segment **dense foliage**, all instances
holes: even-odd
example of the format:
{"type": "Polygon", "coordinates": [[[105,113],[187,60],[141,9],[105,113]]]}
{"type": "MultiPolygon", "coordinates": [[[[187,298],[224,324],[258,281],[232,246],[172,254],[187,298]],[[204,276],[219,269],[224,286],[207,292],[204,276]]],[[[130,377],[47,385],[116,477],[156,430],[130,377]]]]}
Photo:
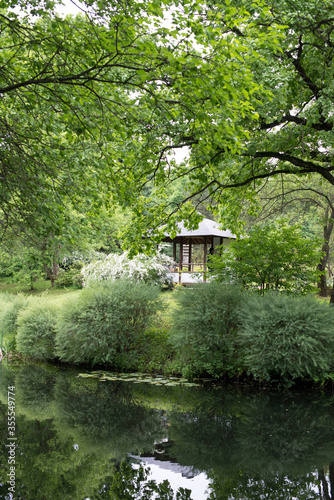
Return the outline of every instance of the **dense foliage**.
{"type": "Polygon", "coordinates": [[[8,241],[2,247],[0,255],[0,276],[6,278],[6,281],[9,282],[29,284],[32,290],[34,287],[34,283],[39,279],[43,279],[45,274],[43,271],[43,265],[40,263],[35,251],[22,245],[19,245],[8,237],[8,241]]]}
{"type": "Polygon", "coordinates": [[[54,360],[55,356],[55,342],[57,315],[58,309],[54,304],[49,301],[40,299],[34,301],[28,308],[20,312],[17,322],[18,326],[16,340],[17,350],[25,356],[41,360],[54,360]]]}
{"type": "MultiPolygon", "coordinates": [[[[187,163],[171,168],[159,159],[154,165],[132,165],[134,193],[138,190],[138,179],[155,178],[151,196],[134,196],[132,202],[136,216],[133,221],[132,231],[128,233],[128,240],[138,245],[143,245],[142,234],[153,234],[158,238],[162,236],[165,222],[173,229],[174,212],[182,213],[189,226],[197,220],[195,210],[186,212],[185,202],[191,199],[208,204],[225,225],[234,231],[244,225],[240,217],[244,198],[250,202],[249,212],[254,213],[259,193],[269,179],[277,178],[283,186],[286,179],[296,178],[308,181],[311,173],[323,183],[333,187],[333,115],[332,111],[333,93],[333,16],[334,4],[332,0],[288,0],[269,0],[265,3],[240,0],[232,2],[212,2],[203,4],[198,38],[210,55],[210,63],[228,54],[232,58],[227,60],[226,71],[234,67],[231,77],[225,72],[218,80],[214,68],[209,78],[195,78],[193,83],[199,87],[193,92],[187,81],[192,118],[178,108],[187,140],[182,143],[188,146],[190,159],[187,163]],[[173,206],[161,193],[181,177],[186,179],[185,197],[173,206]],[[240,92],[244,92],[245,105],[248,98],[253,111],[234,108],[240,92]],[[251,76],[246,87],[240,79],[244,69],[243,79],[251,76]],[[223,98],[226,89],[231,95],[223,98]],[[234,144],[230,141],[232,129],[234,144]],[[245,20],[239,17],[246,12],[245,20]],[[192,101],[194,94],[199,98],[192,101]],[[273,35],[269,41],[269,32],[273,35]]],[[[173,91],[179,92],[184,81],[184,68],[172,84],[173,91]]]]}
{"type": "Polygon", "coordinates": [[[170,334],[171,325],[171,321],[166,320],[164,316],[164,311],[162,308],[154,318],[153,323],[149,328],[146,328],[140,337],[137,348],[137,362],[136,367],[140,372],[161,373],[168,375],[181,373],[180,367],[180,363],[177,357],[177,350],[170,334]]]}
{"type": "MultiPolygon", "coordinates": [[[[237,0],[233,2],[203,2],[183,0],[176,5],[170,0],[132,1],[112,5],[106,1],[82,3],[85,15],[63,17],[56,13],[57,2],[40,2],[33,0],[16,0],[2,5],[6,9],[0,18],[2,71],[0,76],[1,106],[1,229],[27,235],[32,256],[37,249],[53,280],[57,253],[84,237],[83,233],[97,214],[107,214],[110,207],[134,207],[131,228],[125,228],[126,240],[121,242],[133,251],[155,245],[167,229],[175,232],[175,221],[184,218],[189,226],[195,225],[199,217],[190,201],[207,202],[225,224],[240,226],[240,201],[246,197],[253,206],[265,179],[306,178],[312,173],[332,186],[333,72],[333,1],[237,0]],[[175,162],[175,150],[189,152],[189,162],[175,162]],[[168,195],[181,180],[185,182],[181,195],[173,198],[168,195]],[[21,8],[20,16],[13,6],[21,8]]],[[[34,275],[37,265],[30,264],[34,275]]]]}
{"type": "Polygon", "coordinates": [[[8,329],[5,325],[4,321],[5,315],[7,309],[10,305],[10,297],[6,294],[0,294],[0,347],[2,354],[6,354],[11,351],[14,351],[16,346],[15,337],[15,332],[7,330],[12,330],[12,328],[8,329]]]}
{"type": "Polygon", "coordinates": [[[328,285],[332,284],[333,267],[332,260],[334,228],[334,194],[331,186],[322,182],[315,174],[305,178],[288,178],[283,183],[281,178],[270,178],[257,194],[256,201],[258,206],[256,210],[249,213],[250,205],[249,200],[245,199],[241,219],[245,225],[245,235],[257,226],[261,227],[269,221],[276,224],[281,224],[282,217],[292,225],[297,224],[301,226],[303,236],[319,242],[319,260],[317,267],[319,272],[318,283],[319,295],[326,297],[328,293],[328,285]]]}
{"type": "Polygon", "coordinates": [[[297,378],[306,379],[325,379],[333,369],[334,331],[334,309],[312,297],[292,297],[275,293],[260,297],[254,296],[247,301],[239,313],[240,321],[240,330],[238,334],[238,340],[248,372],[252,374],[256,379],[282,381],[286,383],[297,378]]]}
{"type": "Polygon", "coordinates": [[[56,341],[57,347],[56,352],[60,359],[67,362],[98,364],[107,363],[116,368],[130,369],[136,366],[136,349],[141,335],[157,309],[159,288],[142,283],[135,283],[128,281],[118,280],[110,283],[106,282],[94,287],[83,289],[79,297],[74,301],[69,301],[62,306],[58,320],[56,341]]]}
{"type": "Polygon", "coordinates": [[[83,284],[83,276],[81,272],[83,266],[83,262],[75,262],[69,266],[65,269],[59,269],[55,284],[56,288],[69,287],[82,288],[83,284]]]}
{"type": "Polygon", "coordinates": [[[7,297],[7,300],[3,304],[0,319],[1,319],[2,327],[6,335],[16,335],[18,326],[18,316],[21,310],[23,310],[28,307],[32,300],[23,294],[19,294],[13,297],[7,297]]]}
{"type": "Polygon", "coordinates": [[[173,314],[173,339],[179,353],[183,374],[189,376],[209,375],[218,377],[227,372],[236,373],[240,368],[235,346],[238,323],[237,312],[240,308],[243,297],[240,289],[236,286],[224,286],[219,283],[212,283],[197,285],[191,289],[177,292],[177,307],[173,314]]]}
{"type": "Polygon", "coordinates": [[[316,238],[305,237],[299,226],[292,226],[279,219],[272,223],[268,223],[262,226],[257,225],[251,229],[246,237],[231,242],[229,250],[212,257],[212,272],[216,279],[224,282],[229,279],[242,283],[245,288],[259,290],[262,294],[267,290],[283,290],[299,294],[314,291],[319,273],[317,266],[320,260],[320,246],[316,238]]]}
{"type": "Polygon", "coordinates": [[[84,223],[104,206],[116,205],[133,206],[137,228],[126,234],[141,247],[149,243],[141,237],[150,228],[161,235],[158,219],[164,221],[176,209],[184,210],[178,217],[190,215],[193,210],[184,198],[177,206],[171,206],[163,193],[182,176],[186,176],[193,195],[201,191],[210,176],[207,165],[224,150],[230,156],[239,152],[250,135],[244,123],[256,125],[259,115],[253,105],[268,93],[254,77],[253,67],[259,56],[258,38],[269,50],[277,50],[280,29],[269,9],[259,0],[250,5],[204,4],[195,0],[182,0],[176,4],[170,0],[136,1],[112,4],[106,1],[82,3],[83,15],[65,17],[56,13],[57,2],[40,2],[33,0],[18,0],[8,4],[0,19],[2,71],[0,76],[1,106],[1,209],[5,229],[12,226],[33,229],[38,240],[65,234],[68,242],[75,237],[80,224],[71,225],[73,216],[84,223]],[[174,162],[174,151],[190,147],[195,165],[188,171],[174,162]],[[271,23],[271,30],[262,29],[265,22],[271,23]]]}
{"type": "MultiPolygon", "coordinates": [[[[308,179],[311,173],[332,187],[333,75],[333,1],[237,0],[233,2],[199,2],[195,0],[182,0],[176,4],[170,0],[131,1],[112,5],[105,0],[82,3],[83,15],[65,17],[56,13],[57,2],[40,2],[36,0],[16,0],[4,4],[0,20],[2,70],[0,75],[1,107],[0,129],[2,140],[0,159],[1,178],[0,207],[1,230],[15,240],[15,251],[24,257],[24,267],[15,259],[9,262],[6,272],[33,283],[43,272],[54,284],[63,254],[88,241],[94,232],[104,251],[119,252],[120,243],[132,252],[155,247],[167,230],[174,234],[177,220],[184,219],[189,227],[195,226],[200,217],[194,206],[206,202],[225,225],[240,227],[241,200],[247,198],[251,214],[267,179],[280,179],[283,187],[286,178],[308,179]],[[112,212],[127,210],[132,206],[130,227],[122,223],[116,228],[124,230],[124,238],[107,242],[101,235],[109,232],[107,221],[112,212]],[[174,158],[177,151],[188,154],[188,159],[181,163],[174,158]]],[[[318,269],[323,271],[328,261],[328,242],[332,229],[330,221],[324,234],[324,255],[318,269]]],[[[60,272],[58,284],[67,284],[69,277],[60,272]]],[[[308,278],[300,276],[299,290],[308,278]]],[[[269,284],[262,276],[260,286],[269,284]]],[[[277,276],[271,277],[276,287],[277,276]]]]}

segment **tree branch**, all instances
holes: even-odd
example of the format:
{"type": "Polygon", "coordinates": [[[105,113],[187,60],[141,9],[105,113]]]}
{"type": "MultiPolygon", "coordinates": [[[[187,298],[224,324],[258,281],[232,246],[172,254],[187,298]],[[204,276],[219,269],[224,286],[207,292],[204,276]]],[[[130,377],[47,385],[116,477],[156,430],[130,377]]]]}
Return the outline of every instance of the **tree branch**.
{"type": "Polygon", "coordinates": [[[260,130],[264,130],[271,129],[282,124],[291,122],[297,124],[306,126],[319,131],[333,131],[333,124],[327,122],[319,123],[313,123],[309,124],[306,118],[302,118],[298,116],[288,114],[283,116],[280,120],[276,120],[267,124],[263,120],[260,126],[260,130]]]}

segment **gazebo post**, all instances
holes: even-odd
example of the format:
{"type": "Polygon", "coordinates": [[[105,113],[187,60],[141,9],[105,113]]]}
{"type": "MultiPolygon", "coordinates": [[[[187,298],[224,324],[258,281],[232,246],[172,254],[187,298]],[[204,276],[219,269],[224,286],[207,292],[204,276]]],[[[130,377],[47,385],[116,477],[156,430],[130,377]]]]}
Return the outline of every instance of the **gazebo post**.
{"type": "Polygon", "coordinates": [[[175,263],[176,261],[176,241],[174,238],[173,243],[173,259],[175,263]]]}
{"type": "Polygon", "coordinates": [[[219,253],[222,254],[223,248],[223,237],[220,237],[220,249],[219,253]]]}
{"type": "Polygon", "coordinates": [[[189,250],[188,267],[188,271],[191,272],[191,268],[192,252],[192,243],[190,238],[189,241],[189,250]]]}
{"type": "Polygon", "coordinates": [[[204,236],[204,265],[203,269],[204,269],[203,281],[205,284],[206,280],[205,275],[207,268],[207,236],[204,236]]]}
{"type": "Polygon", "coordinates": [[[180,245],[179,262],[179,284],[181,284],[181,275],[183,259],[183,238],[180,238],[180,245]]]}

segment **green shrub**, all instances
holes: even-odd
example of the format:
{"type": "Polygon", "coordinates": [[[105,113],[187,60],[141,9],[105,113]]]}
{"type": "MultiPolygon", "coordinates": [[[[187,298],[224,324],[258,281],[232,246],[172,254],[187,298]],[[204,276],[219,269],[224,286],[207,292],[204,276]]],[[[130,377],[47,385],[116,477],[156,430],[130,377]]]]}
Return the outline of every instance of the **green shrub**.
{"type": "Polygon", "coordinates": [[[3,326],[3,319],[6,311],[14,298],[14,296],[9,294],[3,293],[1,293],[0,296],[0,324],[2,328],[3,326]]]}
{"type": "Polygon", "coordinates": [[[33,357],[39,360],[53,360],[55,357],[55,343],[57,315],[58,308],[49,301],[37,298],[25,309],[20,311],[17,321],[18,328],[16,338],[17,350],[25,356],[33,357]]]}
{"type": "Polygon", "coordinates": [[[173,330],[173,336],[175,345],[180,354],[180,361],[183,366],[183,375],[189,377],[204,375],[218,377],[227,372],[233,374],[239,370],[238,362],[235,356],[235,341],[238,324],[237,312],[240,307],[243,295],[239,287],[222,285],[221,283],[214,282],[195,286],[191,289],[187,289],[176,292],[178,305],[173,314],[174,325],[173,330]]]}
{"type": "Polygon", "coordinates": [[[7,305],[12,301],[15,296],[11,295],[13,294],[4,293],[0,293],[0,316],[1,318],[1,313],[3,305],[7,305]]]}
{"type": "Polygon", "coordinates": [[[82,291],[77,301],[63,304],[60,314],[57,329],[57,353],[61,360],[68,362],[97,364],[107,363],[124,370],[135,368],[138,362],[136,349],[141,335],[157,309],[159,289],[149,285],[118,280],[113,282],[107,282],[82,291]]]}
{"type": "Polygon", "coordinates": [[[18,315],[21,309],[28,307],[30,300],[32,299],[22,294],[19,294],[12,297],[10,301],[3,314],[1,319],[4,327],[5,333],[17,333],[17,327],[18,329],[17,321],[18,315]]]}
{"type": "Polygon", "coordinates": [[[18,327],[17,321],[19,312],[27,307],[31,301],[31,298],[26,296],[22,294],[16,295],[8,295],[7,297],[3,297],[3,300],[1,304],[0,318],[1,324],[1,332],[3,332],[3,343],[6,348],[7,352],[16,350],[16,338],[18,327]]]}
{"type": "Polygon", "coordinates": [[[332,363],[334,344],[334,309],[312,297],[295,297],[278,294],[268,294],[267,296],[250,298],[240,312],[241,329],[238,336],[240,345],[248,372],[257,379],[282,381],[286,384],[297,378],[318,380],[327,377],[332,363]]]}
{"type": "Polygon", "coordinates": [[[154,372],[170,374],[171,368],[171,364],[175,357],[176,353],[174,346],[170,337],[170,324],[163,317],[161,313],[157,314],[153,325],[149,328],[144,330],[139,340],[138,347],[138,365],[137,369],[142,372],[154,372]]]}
{"type": "Polygon", "coordinates": [[[12,335],[5,335],[5,331],[3,321],[3,317],[6,311],[10,304],[10,295],[1,293],[0,296],[0,347],[3,355],[12,350],[13,350],[15,346],[15,337],[12,335]]]}

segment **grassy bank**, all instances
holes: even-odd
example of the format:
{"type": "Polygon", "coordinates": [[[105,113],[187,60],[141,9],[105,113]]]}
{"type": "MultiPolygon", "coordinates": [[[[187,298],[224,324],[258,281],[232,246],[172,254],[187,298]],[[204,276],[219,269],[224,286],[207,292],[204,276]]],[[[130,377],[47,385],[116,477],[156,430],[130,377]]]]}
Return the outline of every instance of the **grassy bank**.
{"type": "Polygon", "coordinates": [[[40,287],[34,294],[0,293],[0,313],[3,352],[15,352],[32,359],[62,362],[125,372],[139,372],[181,376],[189,378],[208,377],[216,379],[246,377],[251,380],[288,385],[299,381],[323,383],[334,378],[334,308],[312,296],[303,297],[279,294],[268,294],[262,297],[254,293],[250,294],[235,287],[212,283],[183,290],[163,291],[148,285],[116,280],[81,290],[48,288],[40,287]]]}

